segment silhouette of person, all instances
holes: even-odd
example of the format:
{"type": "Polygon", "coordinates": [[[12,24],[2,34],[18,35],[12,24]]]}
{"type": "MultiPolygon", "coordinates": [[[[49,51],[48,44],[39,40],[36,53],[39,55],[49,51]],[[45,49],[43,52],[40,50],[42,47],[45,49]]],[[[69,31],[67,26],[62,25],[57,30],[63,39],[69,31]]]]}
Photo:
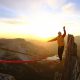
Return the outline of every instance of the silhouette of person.
{"type": "Polygon", "coordinates": [[[64,49],[64,38],[66,35],[65,25],[63,28],[64,33],[63,34],[60,32],[58,32],[58,36],[48,41],[48,42],[57,41],[58,45],[58,56],[60,60],[61,61],[62,61],[62,57],[64,49]]]}

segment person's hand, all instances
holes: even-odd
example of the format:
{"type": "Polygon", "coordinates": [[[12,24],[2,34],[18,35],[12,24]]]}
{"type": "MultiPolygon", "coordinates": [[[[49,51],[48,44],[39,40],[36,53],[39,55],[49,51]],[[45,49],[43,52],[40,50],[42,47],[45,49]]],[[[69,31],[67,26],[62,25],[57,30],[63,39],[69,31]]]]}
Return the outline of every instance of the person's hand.
{"type": "Polygon", "coordinates": [[[65,30],[65,26],[64,25],[63,30],[65,30]]]}

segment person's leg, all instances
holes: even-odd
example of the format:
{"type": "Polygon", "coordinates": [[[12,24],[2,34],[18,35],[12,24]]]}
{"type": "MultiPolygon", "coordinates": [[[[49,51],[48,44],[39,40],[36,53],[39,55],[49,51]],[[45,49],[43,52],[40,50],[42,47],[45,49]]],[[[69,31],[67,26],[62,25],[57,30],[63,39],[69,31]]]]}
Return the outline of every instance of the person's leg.
{"type": "Polygon", "coordinates": [[[61,62],[62,60],[62,55],[64,50],[64,46],[60,46],[62,47],[58,47],[58,55],[61,62]]]}
{"type": "Polygon", "coordinates": [[[60,56],[60,60],[62,60],[63,50],[64,52],[64,45],[63,47],[62,45],[61,49],[60,53],[61,51],[60,56]]]}
{"type": "Polygon", "coordinates": [[[59,46],[58,49],[58,56],[60,60],[60,52],[61,54],[60,50],[61,51],[59,46]]]}

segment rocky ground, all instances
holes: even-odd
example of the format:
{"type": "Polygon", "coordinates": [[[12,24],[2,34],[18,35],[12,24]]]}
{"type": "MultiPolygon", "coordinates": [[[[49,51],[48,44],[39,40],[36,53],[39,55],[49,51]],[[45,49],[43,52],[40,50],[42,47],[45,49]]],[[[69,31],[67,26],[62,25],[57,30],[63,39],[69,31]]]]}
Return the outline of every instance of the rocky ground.
{"type": "MultiPolygon", "coordinates": [[[[0,80],[80,80],[80,64],[77,54],[77,46],[75,42],[74,43],[74,39],[73,35],[68,35],[68,39],[67,48],[65,52],[65,54],[66,54],[64,59],[62,60],[64,61],[59,62],[59,60],[50,60],[53,59],[49,57],[49,58],[41,60],[42,61],[37,61],[26,63],[17,64],[11,63],[0,63],[0,75],[1,73],[0,78],[1,78],[0,80]]],[[[5,51],[3,56],[2,54],[2,57],[0,57],[1,60],[23,60],[20,57],[8,52],[7,52],[9,54],[6,54],[6,52],[5,51]]]]}

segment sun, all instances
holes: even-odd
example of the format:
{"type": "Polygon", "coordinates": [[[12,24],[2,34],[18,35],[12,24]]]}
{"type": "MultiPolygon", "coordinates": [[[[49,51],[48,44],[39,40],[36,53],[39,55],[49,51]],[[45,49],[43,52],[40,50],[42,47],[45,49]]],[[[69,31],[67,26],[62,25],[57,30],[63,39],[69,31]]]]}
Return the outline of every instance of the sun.
{"type": "MultiPolygon", "coordinates": [[[[45,15],[45,14],[39,13],[39,14],[32,17],[31,20],[30,20],[31,24],[30,24],[28,26],[26,25],[26,26],[24,26],[26,29],[25,29],[26,30],[25,32],[27,32],[27,28],[30,34],[36,35],[35,36],[42,37],[42,38],[47,38],[51,36],[55,36],[57,32],[58,31],[60,30],[60,27],[58,26],[58,24],[60,21],[58,22],[58,20],[56,20],[56,17],[53,17],[53,15],[45,15]]],[[[23,31],[24,31],[24,30],[23,31]]]]}

